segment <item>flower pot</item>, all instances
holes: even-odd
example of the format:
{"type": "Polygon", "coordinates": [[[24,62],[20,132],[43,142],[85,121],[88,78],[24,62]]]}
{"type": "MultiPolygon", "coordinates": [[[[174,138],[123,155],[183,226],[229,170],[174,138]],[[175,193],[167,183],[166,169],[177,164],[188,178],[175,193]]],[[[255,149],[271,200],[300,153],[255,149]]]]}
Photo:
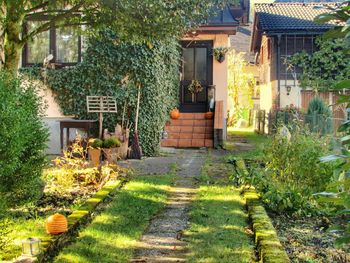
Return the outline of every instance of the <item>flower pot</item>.
{"type": "Polygon", "coordinates": [[[205,119],[213,119],[214,115],[214,113],[212,112],[206,112],[205,115],[205,119]]]}
{"type": "Polygon", "coordinates": [[[220,54],[217,60],[220,64],[221,63],[224,62],[225,58],[225,55],[221,54],[220,54]]]}
{"type": "Polygon", "coordinates": [[[178,109],[173,109],[170,114],[172,119],[178,119],[180,117],[180,113],[178,109]]]}
{"type": "Polygon", "coordinates": [[[113,148],[104,148],[103,151],[105,157],[108,163],[112,164],[113,163],[117,163],[117,161],[121,158],[119,157],[120,153],[120,147],[115,147],[113,148]]]}
{"type": "Polygon", "coordinates": [[[100,159],[101,153],[101,149],[91,148],[89,148],[88,151],[91,162],[94,167],[96,167],[100,165],[100,159]]]}

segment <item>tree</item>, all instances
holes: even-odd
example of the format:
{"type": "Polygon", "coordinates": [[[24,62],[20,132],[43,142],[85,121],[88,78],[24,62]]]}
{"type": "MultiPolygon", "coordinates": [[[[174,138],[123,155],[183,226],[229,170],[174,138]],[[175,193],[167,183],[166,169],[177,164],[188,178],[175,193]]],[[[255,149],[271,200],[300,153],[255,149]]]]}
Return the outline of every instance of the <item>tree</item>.
{"type": "Polygon", "coordinates": [[[21,50],[26,43],[31,40],[37,35],[48,30],[53,27],[86,26],[91,29],[95,29],[99,27],[108,27],[117,31],[120,37],[133,42],[139,41],[144,42],[151,40],[156,40],[166,36],[177,35],[181,34],[190,27],[194,27],[204,20],[210,13],[214,6],[223,4],[227,1],[221,0],[168,0],[164,1],[154,0],[145,0],[141,1],[137,0],[0,0],[0,68],[4,68],[12,71],[16,71],[20,58],[21,50]],[[36,28],[28,31],[24,30],[25,24],[28,19],[39,19],[44,20],[42,24],[36,28]]]}

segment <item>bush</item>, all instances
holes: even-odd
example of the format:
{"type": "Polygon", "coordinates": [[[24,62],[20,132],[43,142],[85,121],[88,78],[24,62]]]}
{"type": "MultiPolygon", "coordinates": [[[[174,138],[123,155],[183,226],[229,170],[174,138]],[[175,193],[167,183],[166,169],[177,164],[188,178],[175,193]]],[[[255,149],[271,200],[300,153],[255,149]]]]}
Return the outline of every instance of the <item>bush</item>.
{"type": "Polygon", "coordinates": [[[41,100],[37,94],[35,87],[27,80],[25,88],[21,87],[21,82],[23,79],[14,77],[0,70],[0,107],[1,111],[0,118],[0,199],[7,206],[21,205],[36,200],[40,193],[42,169],[45,164],[45,156],[44,152],[48,138],[48,131],[42,121],[43,111],[43,105],[41,100]]]}
{"type": "Polygon", "coordinates": [[[310,102],[309,104],[305,121],[309,126],[310,130],[313,132],[323,134],[321,135],[332,133],[333,131],[332,113],[331,111],[324,101],[319,97],[314,97],[310,102]]]}
{"type": "Polygon", "coordinates": [[[117,138],[113,137],[106,139],[103,143],[103,147],[106,148],[120,147],[121,143],[120,142],[117,138]]]}
{"type": "Polygon", "coordinates": [[[103,141],[100,139],[99,139],[95,138],[97,139],[92,139],[90,142],[90,147],[95,149],[100,148],[103,146],[103,141]]]}

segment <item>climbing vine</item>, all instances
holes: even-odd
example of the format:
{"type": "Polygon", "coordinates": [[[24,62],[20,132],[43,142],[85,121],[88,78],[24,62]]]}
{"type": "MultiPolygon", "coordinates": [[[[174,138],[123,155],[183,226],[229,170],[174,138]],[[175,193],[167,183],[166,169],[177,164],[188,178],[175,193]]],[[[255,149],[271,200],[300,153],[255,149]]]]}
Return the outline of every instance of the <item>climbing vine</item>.
{"type": "Polygon", "coordinates": [[[344,39],[335,39],[327,40],[321,37],[316,39],[316,45],[318,50],[310,54],[303,51],[292,56],[290,60],[293,66],[295,66],[301,69],[301,73],[299,78],[302,88],[311,88],[316,91],[325,91],[334,89],[337,82],[350,78],[350,65],[348,55],[345,51],[346,43],[344,39]]]}
{"type": "Polygon", "coordinates": [[[144,154],[151,156],[157,154],[159,148],[160,132],[163,128],[171,110],[178,102],[178,87],[179,75],[178,71],[179,55],[179,49],[176,39],[171,39],[145,44],[128,44],[120,42],[116,34],[106,30],[93,39],[89,39],[82,63],[70,68],[54,69],[47,72],[47,81],[49,88],[55,93],[55,98],[65,115],[73,115],[80,119],[97,119],[97,115],[87,113],[86,104],[86,96],[113,96],[117,98],[118,114],[104,114],[104,126],[112,131],[117,123],[121,122],[124,110],[127,119],[133,124],[137,99],[135,83],[141,83],[142,89],[139,125],[139,139],[144,154]]]}

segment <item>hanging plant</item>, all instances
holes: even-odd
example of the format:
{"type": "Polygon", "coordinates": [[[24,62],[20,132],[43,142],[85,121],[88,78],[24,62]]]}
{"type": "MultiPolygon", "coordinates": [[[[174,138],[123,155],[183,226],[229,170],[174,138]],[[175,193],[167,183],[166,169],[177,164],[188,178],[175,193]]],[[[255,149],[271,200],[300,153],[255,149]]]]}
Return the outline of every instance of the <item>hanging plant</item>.
{"type": "Polygon", "coordinates": [[[217,61],[221,63],[225,60],[225,56],[226,54],[229,50],[228,48],[224,47],[216,47],[218,48],[213,48],[213,55],[217,61]]]}
{"type": "Polygon", "coordinates": [[[193,94],[201,92],[203,89],[202,85],[201,85],[199,80],[192,80],[191,84],[188,86],[188,90],[193,94]]]}

